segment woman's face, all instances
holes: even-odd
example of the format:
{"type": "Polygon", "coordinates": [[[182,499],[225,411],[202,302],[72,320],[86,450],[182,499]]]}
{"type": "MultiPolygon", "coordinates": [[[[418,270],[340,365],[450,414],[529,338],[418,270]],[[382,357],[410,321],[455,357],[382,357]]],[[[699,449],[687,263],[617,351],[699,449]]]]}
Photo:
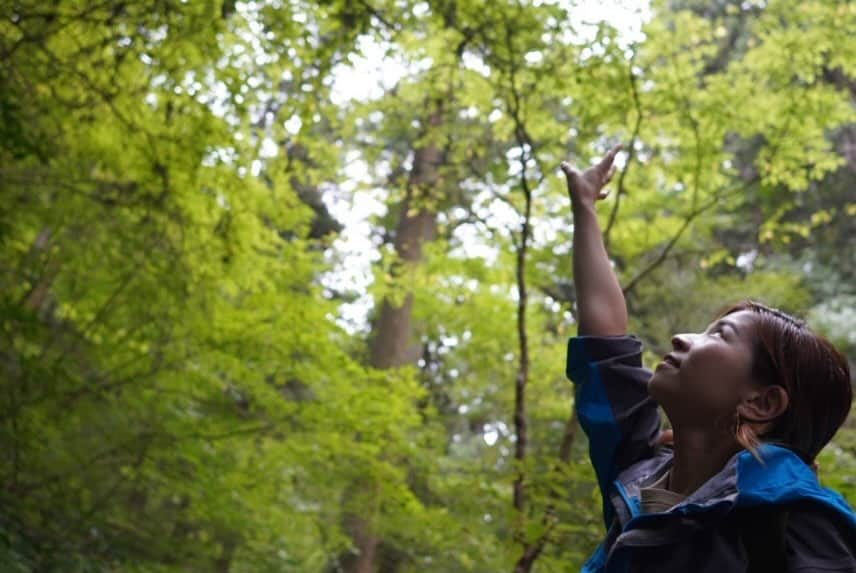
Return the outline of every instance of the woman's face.
{"type": "Polygon", "coordinates": [[[754,312],[746,310],[732,313],[714,322],[703,333],[675,335],[672,339],[673,350],[657,366],[648,386],[649,393],[664,409],[673,425],[708,426],[731,422],[737,406],[752,388],[752,354],[754,333],[754,312]]]}

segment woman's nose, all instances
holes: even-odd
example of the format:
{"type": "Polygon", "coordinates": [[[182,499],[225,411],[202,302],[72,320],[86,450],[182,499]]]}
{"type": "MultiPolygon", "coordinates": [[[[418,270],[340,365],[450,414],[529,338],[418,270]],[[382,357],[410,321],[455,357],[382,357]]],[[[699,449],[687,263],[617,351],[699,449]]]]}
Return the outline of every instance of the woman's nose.
{"type": "Polygon", "coordinates": [[[673,336],[671,340],[672,345],[674,350],[683,351],[687,351],[690,346],[689,336],[685,334],[679,334],[673,336]]]}

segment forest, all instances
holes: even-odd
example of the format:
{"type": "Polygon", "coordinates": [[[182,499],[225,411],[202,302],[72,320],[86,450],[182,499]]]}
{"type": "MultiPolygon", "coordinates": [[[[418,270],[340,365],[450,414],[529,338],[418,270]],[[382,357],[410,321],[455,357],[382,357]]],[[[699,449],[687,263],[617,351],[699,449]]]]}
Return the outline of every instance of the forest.
{"type": "MultiPolygon", "coordinates": [[[[669,350],[672,333],[700,331],[729,303],[752,298],[802,317],[856,362],[856,3],[833,0],[320,0],[0,0],[0,508],[0,572],[359,573],[577,571],[604,535],[601,500],[565,372],[567,340],[576,333],[570,202],[559,162],[589,166],[619,141],[618,170],[597,213],[648,366],[669,350]]],[[[819,480],[856,505],[856,421],[852,415],[819,457],[819,480]]]]}

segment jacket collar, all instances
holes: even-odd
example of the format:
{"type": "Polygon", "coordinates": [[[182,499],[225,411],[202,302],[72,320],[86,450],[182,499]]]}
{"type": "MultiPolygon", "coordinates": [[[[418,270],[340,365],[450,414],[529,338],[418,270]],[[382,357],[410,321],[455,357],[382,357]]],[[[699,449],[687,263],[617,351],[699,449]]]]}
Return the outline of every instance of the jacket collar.
{"type": "Polygon", "coordinates": [[[604,563],[611,563],[610,570],[623,570],[628,553],[625,549],[665,545],[689,538],[709,523],[722,518],[736,507],[783,504],[800,500],[810,499],[836,511],[849,523],[856,528],[856,515],[839,494],[820,486],[814,473],[797,455],[785,448],[770,444],[762,444],[758,450],[760,461],[744,450],[734,455],[726,464],[724,468],[683,501],[668,512],[642,515],[639,510],[639,489],[655,482],[671,467],[673,459],[672,450],[664,448],[652,458],[636,464],[621,474],[615,482],[611,498],[618,519],[612,543],[601,557],[604,563]]]}
{"type": "MultiPolygon", "coordinates": [[[[836,493],[820,486],[814,473],[796,454],[786,448],[771,444],[761,444],[758,450],[760,461],[749,452],[744,450],[734,455],[721,470],[674,508],[665,514],[653,514],[644,518],[660,515],[678,514],[684,516],[709,512],[716,509],[715,514],[726,513],[736,506],[745,507],[772,504],[783,504],[807,499],[815,501],[838,512],[851,524],[856,526],[856,516],[843,498],[836,493]]],[[[634,465],[620,474],[614,484],[615,493],[611,496],[622,530],[633,520],[640,517],[639,504],[639,490],[656,482],[673,464],[673,451],[669,448],[662,448],[654,457],[634,465]]]]}

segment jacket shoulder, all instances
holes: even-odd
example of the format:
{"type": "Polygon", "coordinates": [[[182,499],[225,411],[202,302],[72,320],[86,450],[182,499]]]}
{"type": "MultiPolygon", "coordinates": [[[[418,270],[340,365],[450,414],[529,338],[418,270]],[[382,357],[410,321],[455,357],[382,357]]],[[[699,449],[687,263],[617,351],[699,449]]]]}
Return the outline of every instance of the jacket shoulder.
{"type": "Polygon", "coordinates": [[[846,572],[856,572],[856,529],[851,521],[839,512],[825,505],[812,500],[802,500],[788,504],[783,509],[787,511],[786,544],[788,559],[788,571],[802,572],[813,571],[846,572]]]}

